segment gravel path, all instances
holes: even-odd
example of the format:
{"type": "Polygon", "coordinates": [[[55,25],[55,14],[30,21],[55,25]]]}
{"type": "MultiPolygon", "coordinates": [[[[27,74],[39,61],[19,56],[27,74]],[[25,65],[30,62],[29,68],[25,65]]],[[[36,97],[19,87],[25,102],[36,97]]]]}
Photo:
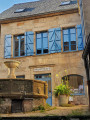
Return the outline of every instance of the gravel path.
{"type": "Polygon", "coordinates": [[[35,116],[33,117],[40,116],[63,116],[73,113],[71,112],[77,110],[78,112],[78,110],[86,112],[87,110],[88,112],[88,106],[84,105],[83,106],[77,105],[79,106],[69,107],[55,107],[57,108],[52,110],[41,112],[43,111],[39,111],[24,113],[19,113],[5,114],[0,114],[1,117],[30,117],[35,116]]]}

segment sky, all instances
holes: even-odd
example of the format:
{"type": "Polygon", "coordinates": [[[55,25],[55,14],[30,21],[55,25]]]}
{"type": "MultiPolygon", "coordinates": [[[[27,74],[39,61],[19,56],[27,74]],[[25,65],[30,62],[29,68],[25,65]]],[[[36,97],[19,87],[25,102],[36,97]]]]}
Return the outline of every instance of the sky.
{"type": "Polygon", "coordinates": [[[30,2],[39,1],[37,0],[0,0],[0,13],[9,8],[15,4],[21,3],[30,2]]]}

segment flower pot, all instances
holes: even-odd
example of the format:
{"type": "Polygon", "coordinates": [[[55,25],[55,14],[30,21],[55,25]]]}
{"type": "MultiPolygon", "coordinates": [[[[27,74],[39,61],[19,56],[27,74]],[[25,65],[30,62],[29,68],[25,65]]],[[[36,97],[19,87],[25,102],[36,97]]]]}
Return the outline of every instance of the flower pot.
{"type": "Polygon", "coordinates": [[[67,95],[59,95],[59,106],[63,105],[68,104],[69,98],[69,96],[67,95]]]}

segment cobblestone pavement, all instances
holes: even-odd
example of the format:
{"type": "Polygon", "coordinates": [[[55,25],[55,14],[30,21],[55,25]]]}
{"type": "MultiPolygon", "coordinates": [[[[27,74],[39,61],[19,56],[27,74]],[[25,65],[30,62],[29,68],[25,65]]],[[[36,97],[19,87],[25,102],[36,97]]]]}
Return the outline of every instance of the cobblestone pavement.
{"type": "Polygon", "coordinates": [[[0,114],[0,117],[30,117],[35,116],[33,117],[40,116],[66,116],[64,115],[68,116],[67,115],[72,113],[72,111],[77,111],[75,110],[79,111],[78,110],[82,111],[86,113],[88,110],[88,106],[84,105],[83,106],[77,105],[79,106],[69,107],[57,107],[51,110],[47,111],[34,111],[36,112],[32,111],[34,112],[23,113],[19,113],[5,114],[0,114]]]}

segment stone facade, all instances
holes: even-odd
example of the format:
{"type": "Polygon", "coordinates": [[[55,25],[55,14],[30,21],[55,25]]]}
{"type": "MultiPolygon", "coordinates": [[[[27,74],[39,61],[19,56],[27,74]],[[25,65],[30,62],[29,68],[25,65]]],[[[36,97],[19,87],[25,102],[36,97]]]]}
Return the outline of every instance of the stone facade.
{"type": "Polygon", "coordinates": [[[90,32],[90,18],[89,13],[90,9],[89,5],[90,7],[90,1],[88,0],[85,1],[83,0],[82,1],[83,15],[84,19],[85,31],[86,38],[87,38],[90,32]]]}
{"type": "MultiPolygon", "coordinates": [[[[0,52],[0,68],[1,66],[0,73],[0,78],[7,78],[7,69],[4,64],[3,62],[7,60],[16,60],[20,61],[20,65],[16,70],[16,76],[23,75],[25,75],[25,78],[28,79],[34,79],[34,75],[39,74],[46,74],[50,73],[51,75],[52,85],[52,94],[54,89],[57,84],[55,81],[56,77],[55,77],[57,73],[61,72],[61,77],[65,76],[64,70],[66,69],[69,75],[70,74],[77,74],[83,76],[84,79],[85,95],[77,96],[75,96],[75,98],[79,97],[81,101],[82,98],[84,98],[83,103],[83,104],[87,104],[88,97],[87,94],[87,90],[86,75],[84,65],[82,58],[82,51],[68,52],[63,52],[63,42],[62,29],[65,28],[72,27],[76,27],[76,25],[81,24],[80,16],[77,11],[76,13],[65,14],[63,15],[58,15],[56,16],[54,15],[50,17],[49,16],[44,18],[41,17],[37,19],[30,20],[18,22],[13,22],[5,24],[1,24],[1,29],[0,52]],[[36,33],[39,32],[44,31],[48,31],[48,29],[54,28],[58,28],[60,27],[61,29],[61,49],[62,47],[61,53],[56,53],[41,55],[36,55],[36,33]],[[33,31],[34,33],[34,56],[19,57],[15,58],[13,56],[13,45],[14,35],[24,34],[27,31],[33,31]],[[9,59],[4,59],[4,39],[6,34],[11,34],[12,36],[12,48],[11,46],[12,53],[12,57],[9,59]],[[36,68],[44,68],[46,67],[50,68],[47,70],[37,71],[39,70],[35,71],[36,68]]],[[[52,105],[54,106],[58,106],[58,99],[57,101],[54,95],[52,95],[52,105]]],[[[26,102],[25,100],[24,105],[27,106],[27,101],[26,102]]],[[[78,102],[78,98],[77,100],[75,99],[76,102],[78,102]]]]}

